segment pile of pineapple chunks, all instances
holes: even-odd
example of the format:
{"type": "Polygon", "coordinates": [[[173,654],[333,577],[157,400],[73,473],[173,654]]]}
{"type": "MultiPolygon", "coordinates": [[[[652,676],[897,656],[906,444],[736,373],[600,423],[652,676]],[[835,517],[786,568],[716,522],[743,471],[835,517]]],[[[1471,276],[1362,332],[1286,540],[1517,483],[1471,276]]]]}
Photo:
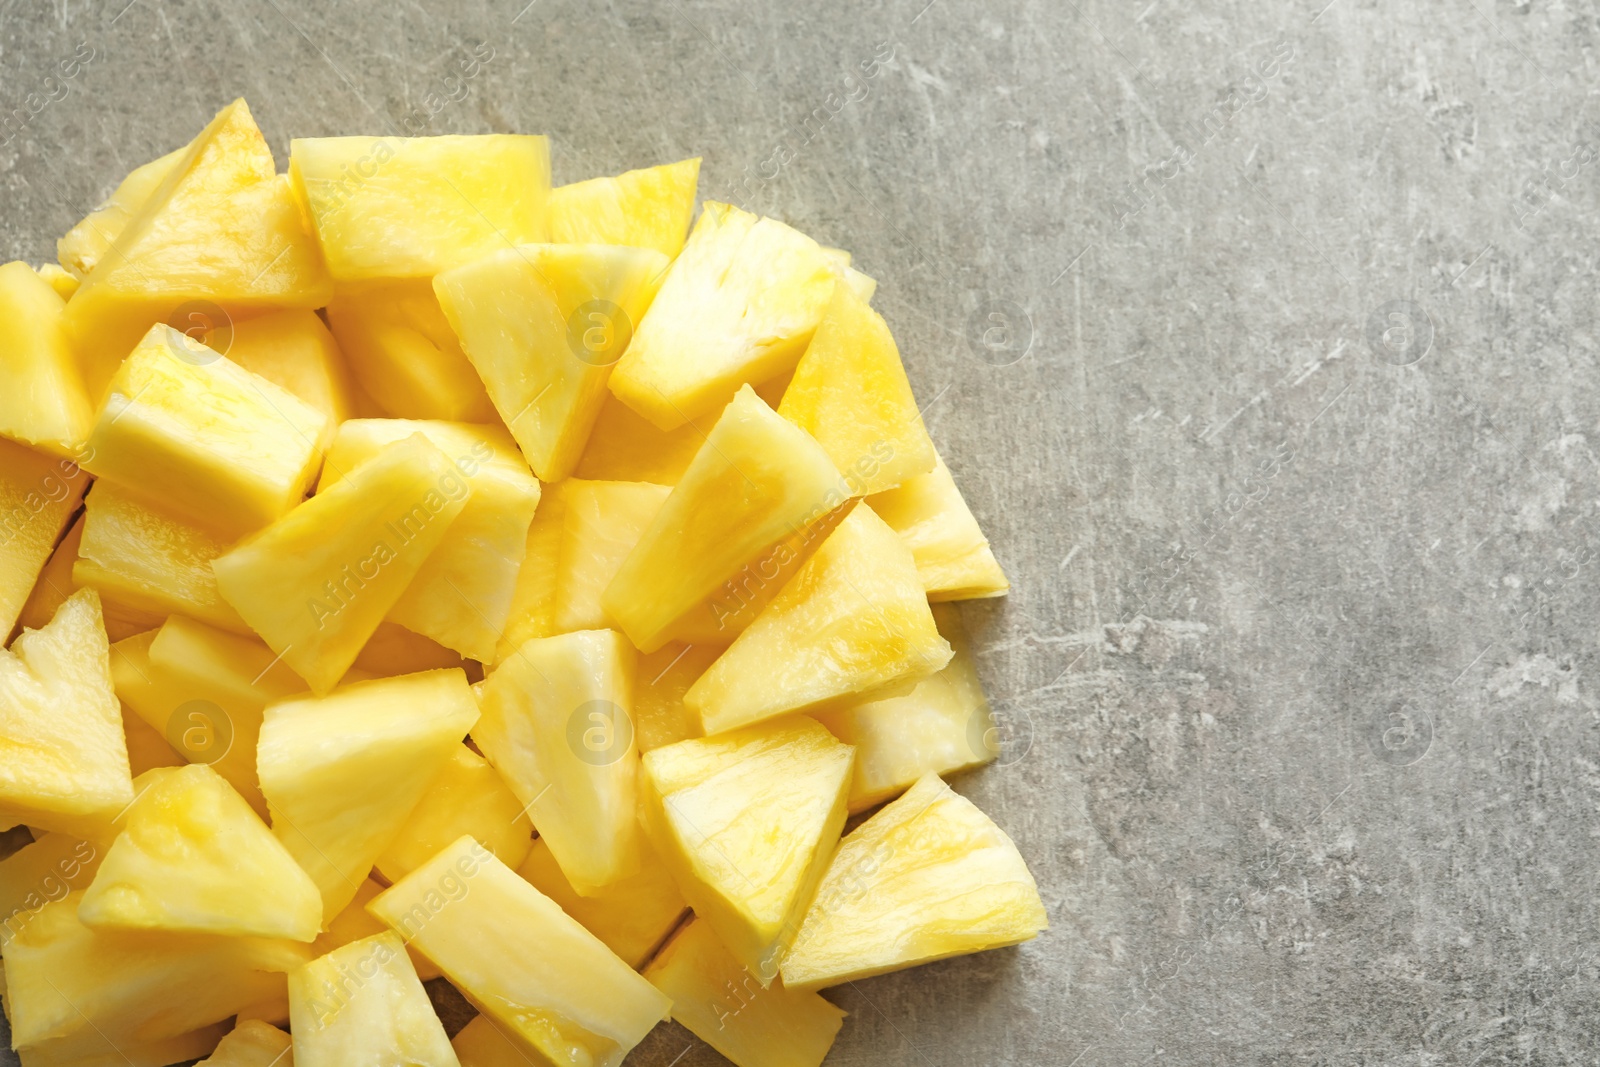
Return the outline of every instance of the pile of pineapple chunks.
{"type": "Polygon", "coordinates": [[[693,224],[699,159],[551,188],[547,141],[530,135],[296,139],[282,175],[243,101],[233,102],[187,146],[139,168],[59,243],[60,266],[0,266],[0,629],[15,635],[0,655],[0,823],[16,850],[0,863],[0,948],[11,1037],[26,1067],[298,1064],[302,1067],[615,1066],[662,1019],[675,1019],[741,1067],[815,1067],[844,1017],[818,990],[933,960],[1026,941],[1047,925],[1037,888],[1011,839],[941,777],[995,758],[995,729],[951,600],[1001,595],[1008,584],[925,429],[894,342],[850,258],[774,220],[708,201],[693,224]],[[480,1013],[451,1040],[421,983],[442,976],[480,1013]]]}

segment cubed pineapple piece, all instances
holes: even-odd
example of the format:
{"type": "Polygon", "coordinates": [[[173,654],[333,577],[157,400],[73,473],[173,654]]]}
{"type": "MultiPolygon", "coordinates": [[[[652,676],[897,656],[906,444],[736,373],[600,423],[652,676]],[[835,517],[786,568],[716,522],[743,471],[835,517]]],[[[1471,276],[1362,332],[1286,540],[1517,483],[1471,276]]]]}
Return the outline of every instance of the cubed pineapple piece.
{"type": "Polygon", "coordinates": [[[344,422],[329,450],[319,486],[320,493],[395,442],[419,432],[450,458],[471,489],[468,501],[436,549],[424,563],[387,617],[474,660],[491,661],[508,616],[529,528],[540,500],[540,487],[509,435],[501,427],[425,421],[365,419],[344,422]]]}
{"type": "Polygon", "coordinates": [[[337,342],[317,312],[304,309],[288,309],[216,325],[200,339],[226,356],[230,361],[290,392],[309,406],[325,414],[333,427],[352,417],[354,401],[348,369],[337,342]]]}
{"type": "Polygon", "coordinates": [[[65,303],[45,279],[24,262],[16,261],[0,266],[0,374],[4,375],[6,390],[0,396],[0,434],[64,456],[74,456],[87,438],[94,413],[63,325],[65,303]]]}
{"type": "Polygon", "coordinates": [[[606,589],[601,604],[642,652],[654,652],[690,622],[703,626],[707,614],[732,634],[731,617],[750,613],[737,594],[723,595],[753,566],[763,580],[754,587],[758,591],[777,584],[778,565],[802,554],[789,550],[786,560],[771,560],[770,576],[765,569],[772,548],[826,519],[845,499],[837,470],[815,439],[777,415],[748,386],[728,405],[687,470],[606,589]]]}
{"type": "Polygon", "coordinates": [[[352,665],[365,644],[440,543],[472,491],[451,460],[420,434],[414,434],[349,472],[344,478],[214,562],[213,567],[222,596],[316,693],[327,693],[352,665]]]}
{"type": "Polygon", "coordinates": [[[172,1037],[145,1042],[114,1041],[92,1028],[83,1028],[65,1037],[41,1043],[16,1051],[21,1067],[164,1067],[171,1064],[190,1061],[213,1051],[230,1027],[225,1021],[172,1037]]]}
{"type": "Polygon", "coordinates": [[[673,1000],[672,1017],[739,1067],[819,1067],[830,1048],[847,1014],[814,992],[789,991],[778,981],[764,987],[721,943],[711,925],[697,918],[678,931],[644,972],[646,978],[673,1000]]]}
{"type": "Polygon", "coordinates": [[[727,403],[743,384],[763,381],[793,369],[811,339],[839,277],[837,266],[812,239],[781,223],[717,202],[706,202],[696,225],[609,382],[615,395],[659,427],[669,430],[727,403]]]}
{"type": "Polygon", "coordinates": [[[339,289],[327,308],[328,322],[360,387],[390,417],[483,423],[497,418],[484,384],[462,350],[460,342],[441,309],[429,278],[378,282],[339,289]]]}
{"type": "Polygon", "coordinates": [[[580,895],[566,878],[546,841],[538,838],[517,872],[598,938],[632,968],[641,968],[679,921],[688,907],[664,865],[653,853],[647,853],[640,871],[589,896],[580,895]]]}
{"type": "Polygon", "coordinates": [[[119,704],[111,683],[108,647],[96,593],[82,590],[68,599],[45,628],[23,632],[7,650],[0,650],[0,816],[35,827],[59,830],[88,838],[105,837],[114,819],[134,798],[119,704]]]}
{"type": "Polygon", "coordinates": [[[950,644],[954,653],[946,667],[919,683],[911,693],[821,713],[816,716],[837,738],[856,747],[856,761],[849,802],[851,812],[861,812],[901,793],[929,773],[945,775],[990,762],[999,754],[994,722],[955,606],[939,603],[931,609],[940,633],[950,644]]]}
{"type": "Polygon", "coordinates": [[[288,980],[295,1064],[303,1067],[458,1067],[458,1062],[444,1030],[398,936],[387,932],[343,946],[293,971],[288,980]]]}
{"type": "Polygon", "coordinates": [[[897,488],[869,498],[868,504],[890,525],[911,549],[928,598],[935,602],[1000,596],[1006,593],[1010,586],[978,525],[942,459],[930,473],[913,477],[897,488]]]}
{"type": "Polygon", "coordinates": [[[684,707],[683,697],[692,685],[725,650],[725,646],[704,644],[687,645],[673,642],[648,655],[640,657],[636,673],[635,694],[635,727],[640,753],[701,735],[698,718],[684,707]]]}
{"type": "Polygon", "coordinates": [[[670,487],[636,482],[601,482],[570,480],[565,485],[564,528],[558,584],[555,590],[555,627],[560,632],[611,627],[617,624],[602,608],[601,595],[671,493],[670,487]]]}
{"type": "Polygon", "coordinates": [[[508,246],[547,240],[550,179],[548,139],[542,136],[516,135],[411,137],[355,137],[296,139],[290,145],[290,174],[309,209],[330,273],[336,281],[427,277],[508,246]]]}
{"type": "Polygon", "coordinates": [[[797,990],[836,985],[936,960],[1026,942],[1049,925],[1034,879],[1011,839],[972,803],[931,773],[845,838],[834,856],[782,971],[786,986],[797,990]]]}
{"type": "Polygon", "coordinates": [[[79,919],[94,928],[204,933],[313,941],[321,929],[322,903],[317,887],[257,815],[221,776],[204,763],[149,771],[135,784],[139,796],[120,821],[120,830],[80,903],[79,919]]]}
{"type": "Polygon", "coordinates": [[[214,1052],[196,1067],[293,1067],[292,1039],[289,1034],[269,1023],[255,1019],[240,1021],[217,1045],[214,1052]]]}
{"type": "Polygon", "coordinates": [[[697,157],[673,163],[628,171],[613,177],[600,177],[559,187],[550,193],[550,241],[565,244],[608,244],[653,249],[672,259],[682,250],[692,217],[701,159],[697,157]]]}
{"type": "Polygon", "coordinates": [[[79,287],[80,279],[55,263],[45,263],[36,268],[37,273],[63,301],[69,300],[79,287]]]}
{"type": "Polygon", "coordinates": [[[392,884],[463,835],[471,836],[509,866],[521,865],[532,845],[532,827],[519,801],[493,766],[465,745],[459,745],[417,803],[409,819],[375,864],[378,873],[392,884]]]}
{"type": "Polygon", "coordinates": [[[478,718],[478,706],[462,671],[447,670],[355,683],[325,696],[284,701],[266,709],[257,752],[258,774],[271,811],[273,831],[322,890],[324,920],[337,915],[352,899],[375,862],[403,828],[416,805],[478,718]]]}
{"type": "Polygon", "coordinates": [[[853,751],[812,719],[796,717],[780,722],[658,748],[642,757],[641,816],[654,844],[695,913],[710,923],[730,952],[764,984],[770,982],[795,935],[843,827],[853,751]]]}
{"type": "Polygon", "coordinates": [[[444,668],[465,668],[469,665],[459,654],[422,635],[414,633],[395,623],[384,621],[377,629],[358,655],[354,667],[345,677],[346,681],[361,680],[355,675],[359,672],[371,677],[386,677],[444,668]]]}
{"type": "Polygon", "coordinates": [[[620,634],[607,630],[591,630],[529,640],[489,674],[482,691],[482,716],[473,732],[473,741],[504,778],[555,855],[568,879],[580,893],[591,894],[640,870],[643,847],[635,814],[638,756],[631,723],[635,652],[620,634]]]}
{"type": "Polygon", "coordinates": [[[373,901],[369,909],[436,964],[459,991],[515,1041],[528,1047],[530,1063],[545,1061],[557,1067],[614,1067],[668,1013],[669,1001],[561,908],[472,840],[463,837],[373,901]]]}
{"type": "Polygon", "coordinates": [[[571,474],[607,395],[606,385],[652,301],[669,262],[666,256],[650,249],[592,244],[588,245],[528,245],[505,249],[436,276],[433,285],[441,306],[500,415],[540,479],[554,482],[571,474]]]}
{"type": "Polygon", "coordinates": [[[685,694],[685,706],[699,717],[704,733],[711,734],[772,717],[904,693],[943,667],[954,653],[938,632],[909,549],[869,508],[861,506],[849,513],[765,610],[685,694]]]}
{"type": "Polygon", "coordinates": [[[812,434],[844,475],[853,496],[882,492],[933,469],[936,454],[913,395],[897,347],[884,319],[847,285],[839,285],[777,409],[778,413],[812,434]]]}
{"type": "MultiPolygon", "coordinates": [[[[18,621],[21,626],[36,629],[45,626],[65,600],[81,588],[73,579],[74,567],[78,560],[86,516],[81,512],[47,561],[25,603],[18,621]]],[[[114,642],[161,626],[163,616],[122,605],[102,595],[102,608],[105,628],[109,639],[114,642]]]]}
{"type": "Polygon", "coordinates": [[[18,621],[55,546],[83,496],[89,480],[72,460],[53,458],[10,441],[0,440],[0,637],[8,637],[18,621]]]}
{"type": "Polygon", "coordinates": [[[104,856],[104,846],[59,833],[46,833],[0,862],[0,948],[20,932],[40,909],[74,891],[88,886],[104,856]]]}
{"type": "Polygon", "coordinates": [[[80,279],[88,275],[115,242],[131,219],[139,214],[166,179],[184,158],[189,149],[185,145],[128,173],[105,202],[78,223],[57,241],[58,262],[67,272],[80,279]]]}
{"type": "MultiPolygon", "coordinates": [[[[326,922],[326,928],[312,945],[313,956],[321,956],[350,943],[387,931],[389,927],[367,911],[367,904],[383,892],[386,887],[369,878],[363,882],[350,902],[343,910],[326,922]]],[[[441,976],[437,967],[419,952],[408,947],[412,964],[419,978],[426,982],[441,976]]],[[[287,1005],[285,1005],[285,1022],[287,1022],[287,1005]]]]}
{"type": "Polygon", "coordinates": [[[301,501],[315,478],[330,426],[328,416],[277,385],[246,370],[167,325],[157,323],[129,355],[113,379],[90,436],[85,469],[177,517],[233,535],[254,530],[282,516],[301,501]]]}

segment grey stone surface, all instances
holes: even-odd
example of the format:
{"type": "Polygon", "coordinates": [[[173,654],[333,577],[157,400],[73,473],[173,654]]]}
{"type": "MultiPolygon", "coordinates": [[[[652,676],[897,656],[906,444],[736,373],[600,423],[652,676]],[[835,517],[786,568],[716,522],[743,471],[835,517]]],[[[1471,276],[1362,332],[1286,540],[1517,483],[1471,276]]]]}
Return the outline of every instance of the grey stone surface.
{"type": "MultiPolygon", "coordinates": [[[[1600,1058],[1594,877],[1600,854],[1600,728],[1595,645],[1600,394],[1596,387],[1596,74],[1600,11],[1591,0],[1482,0],[1405,4],[1357,0],[953,0],[749,5],[715,0],[422,4],[58,2],[0,4],[0,105],[8,114],[83,44],[94,58],[0,150],[0,252],[35,260],[129,168],[184,142],[227,99],[246,95],[282,163],[291,136],[391,131],[418,107],[429,132],[548,132],[560,181],[703,154],[702,196],[737,200],[855,253],[898,337],[931,429],[1015,584],[1010,598],[967,606],[986,683],[1007,727],[1004,762],[958,781],[1016,840],[1039,878],[1053,928],[1029,945],[860,983],[836,992],[851,1014],[831,1064],[1571,1064],[1600,1058]],[[493,59],[433,115],[455,58],[477,45],[493,59]]],[[[719,1059],[679,1028],[662,1027],[629,1062],[687,1067],[719,1059]]]]}

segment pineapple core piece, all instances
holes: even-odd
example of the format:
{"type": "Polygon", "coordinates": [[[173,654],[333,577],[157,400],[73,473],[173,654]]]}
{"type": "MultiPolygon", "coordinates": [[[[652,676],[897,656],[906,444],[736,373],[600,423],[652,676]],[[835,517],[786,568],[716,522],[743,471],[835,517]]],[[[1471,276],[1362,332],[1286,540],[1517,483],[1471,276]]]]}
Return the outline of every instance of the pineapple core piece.
{"type": "Polygon", "coordinates": [[[0,637],[8,637],[22,614],[62,532],[78,506],[90,481],[72,460],[52,458],[0,438],[0,637]]]}
{"type": "Polygon", "coordinates": [[[672,1019],[700,1037],[738,1067],[818,1067],[830,1049],[846,1013],[814,992],[789,991],[779,981],[765,987],[724,947],[707,921],[697,918],[678,931],[644,972],[645,977],[673,1000],[672,1019]]]}
{"type": "Polygon", "coordinates": [[[554,592],[554,621],[557,632],[611,627],[617,624],[605,613],[601,600],[604,591],[672,491],[669,487],[637,482],[601,482],[569,480],[564,487],[563,533],[558,584],[554,592]]]}
{"type": "Polygon", "coordinates": [[[200,1062],[196,1067],[293,1067],[292,1040],[289,1035],[277,1027],[258,1019],[247,1019],[239,1022],[217,1045],[210,1057],[200,1062]]]}
{"type": "Polygon", "coordinates": [[[710,738],[689,740],[654,750],[643,757],[641,819],[683,894],[698,916],[709,922],[735,957],[764,985],[772,980],[795,934],[844,824],[853,752],[812,719],[797,717],[710,738]]]}
{"type": "Polygon", "coordinates": [[[1049,924],[1033,878],[1011,839],[971,802],[957,794],[931,773],[848,835],[834,856],[782,971],[785,983],[794,990],[831,986],[944,958],[1012,945],[1031,939],[1049,924]]]}
{"type": "Polygon", "coordinates": [[[121,234],[129,221],[140,212],[186,154],[188,145],[138,167],[125,176],[106,202],[83,219],[57,241],[58,263],[74,278],[81,279],[89,274],[121,234]]]}
{"type": "Polygon", "coordinates": [[[134,784],[139,795],[122,820],[119,832],[80,904],[79,919],[94,928],[158,930],[278,938],[311,942],[321,929],[322,901],[316,886],[257,815],[222,777],[205,764],[150,770],[134,784]]]}
{"type": "Polygon", "coordinates": [[[684,244],[691,221],[701,160],[697,158],[626,172],[617,176],[596,178],[556,188],[550,194],[550,241],[562,244],[608,244],[654,249],[670,259],[677,256],[684,244]]]}
{"type": "Polygon", "coordinates": [[[618,398],[665,431],[727,403],[742,384],[764,381],[793,369],[809,342],[835,289],[840,269],[814,240],[783,224],[718,202],[706,202],[696,225],[612,377],[611,388],[618,398]]]}
{"type": "Polygon", "coordinates": [[[409,138],[359,136],[292,140],[289,173],[310,213],[330,273],[336,282],[427,277],[511,245],[546,240],[550,175],[548,139],[542,135],[482,135],[409,138]]]}
{"type": "Polygon", "coordinates": [[[530,245],[508,248],[436,276],[433,283],[440,305],[502,418],[540,479],[555,482],[571,474],[607,395],[606,384],[649,307],[669,263],[667,257],[650,249],[597,245],[530,245]]]}
{"type": "Polygon", "coordinates": [[[408,1067],[458,1067],[458,1062],[443,1028],[398,936],[388,931],[341,947],[291,972],[288,983],[294,1062],[300,1067],[354,1067],[404,1064],[408,1067]]]}
{"type": "Polygon", "coordinates": [[[562,909],[467,836],[445,849],[370,903],[369,910],[437,964],[453,985],[513,1041],[526,1047],[528,1061],[563,1067],[614,1067],[667,1013],[671,1002],[562,909]]]}
{"type": "Polygon", "coordinates": [[[327,696],[286,701],[267,708],[262,725],[257,760],[262,789],[271,810],[273,831],[321,889],[324,920],[337,915],[352,899],[375,862],[403,828],[413,810],[479,716],[477,704],[462,670],[442,670],[349,684],[327,696]]]}
{"type": "Polygon", "coordinates": [[[686,693],[685,706],[699,717],[706,735],[790,712],[815,710],[908,691],[918,682],[942,668],[953,655],[949,644],[939,635],[909,549],[868,507],[857,507],[847,516],[766,609],[686,693]]]}
{"type": "Polygon", "coordinates": [[[492,765],[465,745],[459,745],[419,801],[407,822],[375,864],[379,874],[390,883],[396,882],[440,850],[465,834],[473,837],[509,866],[522,864],[532,845],[532,827],[518,800],[492,765]]]}
{"type": "Polygon", "coordinates": [[[641,872],[606,887],[591,896],[580,896],[563,874],[547,842],[539,838],[517,872],[603,942],[625,962],[636,969],[641,968],[674,927],[688,907],[661,861],[653,853],[646,856],[641,872]]]}
{"type": "Polygon", "coordinates": [[[87,438],[94,413],[63,326],[65,304],[48,283],[26,263],[16,261],[0,266],[0,369],[7,386],[0,398],[0,434],[64,456],[72,456],[87,438]]]}
{"type": "Polygon", "coordinates": [[[353,403],[352,389],[342,350],[317,312],[304,309],[287,309],[213,327],[200,339],[246,370],[278,385],[327,416],[334,427],[352,417],[353,403]]]}
{"type": "Polygon", "coordinates": [[[1006,593],[1010,585],[942,459],[938,459],[933,471],[911,478],[895,489],[871,497],[868,503],[900,536],[911,549],[928,598],[935,602],[999,596],[1006,593]]]}

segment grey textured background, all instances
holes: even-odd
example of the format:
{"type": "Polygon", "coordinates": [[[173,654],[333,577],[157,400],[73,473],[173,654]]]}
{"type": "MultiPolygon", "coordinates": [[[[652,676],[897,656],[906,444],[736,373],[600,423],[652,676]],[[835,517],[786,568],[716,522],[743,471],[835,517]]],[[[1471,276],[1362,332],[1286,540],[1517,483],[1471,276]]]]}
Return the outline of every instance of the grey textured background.
{"type": "MultiPolygon", "coordinates": [[[[1600,483],[1594,294],[1599,10],[1591,0],[1138,0],[892,0],[887,6],[675,0],[587,5],[558,0],[447,4],[242,0],[225,8],[166,0],[0,4],[0,110],[14,109],[82,42],[96,58],[0,152],[0,252],[34,261],[129,168],[186,141],[230,97],[246,95],[282,164],[290,136],[392,131],[474,45],[494,54],[463,94],[426,121],[428,132],[549,132],[558,182],[703,154],[702,197],[734,198],[855,253],[898,337],[932,432],[1015,584],[1008,600],[968,606],[985,680],[1006,725],[1006,759],[958,784],[1014,836],[1038,877],[1054,926],[1031,945],[856,984],[836,997],[852,1013],[831,1064],[1571,1064],[1600,1058],[1595,886],[1600,799],[1595,512],[1600,483]]],[[[679,1028],[662,1027],[630,1062],[689,1067],[719,1059],[679,1028]]]]}

